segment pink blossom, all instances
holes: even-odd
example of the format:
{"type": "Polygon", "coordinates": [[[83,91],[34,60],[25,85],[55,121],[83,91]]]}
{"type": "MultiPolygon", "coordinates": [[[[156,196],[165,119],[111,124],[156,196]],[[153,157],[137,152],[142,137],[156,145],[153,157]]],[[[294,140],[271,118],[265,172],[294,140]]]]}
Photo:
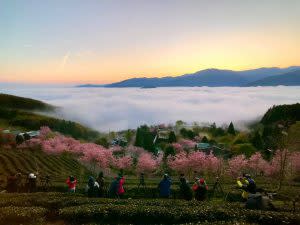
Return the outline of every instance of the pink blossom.
{"type": "Polygon", "coordinates": [[[269,163],[265,160],[263,158],[261,154],[262,153],[257,152],[251,156],[247,163],[247,167],[251,170],[256,174],[260,174],[259,173],[267,170],[269,166],[269,163]]]}
{"type": "Polygon", "coordinates": [[[122,156],[124,157],[114,158],[113,161],[113,167],[117,168],[118,169],[122,169],[127,170],[131,168],[133,163],[133,161],[132,157],[128,156],[122,156]]]}
{"type": "Polygon", "coordinates": [[[138,157],[139,156],[143,153],[147,152],[147,151],[140,147],[136,147],[136,146],[131,145],[129,146],[125,149],[125,152],[129,154],[134,157],[138,157]]]}
{"type": "Polygon", "coordinates": [[[184,152],[180,152],[174,156],[168,156],[167,162],[170,168],[174,170],[179,173],[188,173],[193,170],[193,165],[190,164],[190,160],[187,155],[188,154],[184,152]]]}
{"type": "Polygon", "coordinates": [[[115,145],[117,146],[113,146],[109,148],[112,152],[122,152],[123,150],[121,146],[119,146],[115,145]]]}
{"type": "Polygon", "coordinates": [[[150,153],[145,152],[143,153],[142,153],[138,159],[138,160],[137,164],[136,169],[138,173],[142,173],[149,174],[156,170],[158,168],[160,161],[160,159],[158,158],[154,159],[156,158],[150,153]]]}
{"type": "Polygon", "coordinates": [[[50,134],[52,132],[50,128],[47,126],[43,126],[39,128],[41,129],[40,130],[39,133],[40,131],[40,136],[45,138],[46,136],[47,138],[48,134],[50,134]]]}
{"type": "Polygon", "coordinates": [[[176,152],[177,153],[184,151],[183,150],[183,148],[181,144],[177,143],[173,143],[170,145],[172,145],[176,152]]]}
{"type": "Polygon", "coordinates": [[[190,149],[194,149],[197,143],[191,140],[187,139],[181,139],[178,143],[186,150],[190,149]]]}
{"type": "Polygon", "coordinates": [[[300,152],[294,152],[292,153],[290,158],[291,158],[292,169],[295,173],[299,173],[300,171],[300,152]]]}
{"type": "Polygon", "coordinates": [[[247,167],[247,161],[245,156],[243,155],[239,155],[234,157],[229,160],[228,161],[228,171],[231,176],[235,178],[241,175],[247,167]]]}

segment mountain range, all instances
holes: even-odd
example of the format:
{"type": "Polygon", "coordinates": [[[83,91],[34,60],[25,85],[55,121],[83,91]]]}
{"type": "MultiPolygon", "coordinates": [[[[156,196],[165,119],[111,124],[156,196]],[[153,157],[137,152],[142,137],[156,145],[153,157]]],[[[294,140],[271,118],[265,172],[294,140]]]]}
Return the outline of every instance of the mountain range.
{"type": "Polygon", "coordinates": [[[300,85],[300,66],[291,66],[293,67],[281,68],[275,67],[254,69],[250,70],[238,71],[229,70],[211,69],[202,70],[194,73],[173,77],[169,76],[160,78],[155,77],[151,78],[141,77],[143,78],[133,78],[114,83],[102,85],[94,84],[87,84],[76,86],[79,87],[109,87],[113,88],[130,87],[152,88],[157,87],[176,87],[180,86],[183,87],[206,86],[212,87],[231,86],[236,87],[259,86],[275,86],[279,85],[294,86],[300,85]]]}

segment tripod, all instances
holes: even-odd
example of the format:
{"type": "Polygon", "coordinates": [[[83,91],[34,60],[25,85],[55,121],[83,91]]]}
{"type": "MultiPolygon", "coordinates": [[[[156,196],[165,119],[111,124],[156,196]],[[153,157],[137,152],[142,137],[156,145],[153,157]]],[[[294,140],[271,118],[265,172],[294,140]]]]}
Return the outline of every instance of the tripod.
{"type": "Polygon", "coordinates": [[[222,187],[219,180],[219,177],[216,177],[216,180],[213,187],[211,197],[214,197],[216,193],[217,194],[221,194],[222,198],[224,195],[223,189],[222,187]]]}

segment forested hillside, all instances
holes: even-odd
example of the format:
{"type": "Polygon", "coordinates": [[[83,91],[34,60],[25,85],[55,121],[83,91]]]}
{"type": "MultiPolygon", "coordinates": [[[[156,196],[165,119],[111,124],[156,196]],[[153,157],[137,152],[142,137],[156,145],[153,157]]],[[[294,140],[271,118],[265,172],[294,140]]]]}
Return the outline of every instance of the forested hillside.
{"type": "Polygon", "coordinates": [[[99,133],[76,122],[66,120],[52,117],[44,115],[38,114],[34,111],[54,112],[55,106],[50,105],[37,100],[10,95],[0,94],[0,120],[1,128],[6,129],[20,129],[25,131],[30,130],[38,130],[42,126],[47,126],[54,130],[66,135],[69,135],[75,138],[80,139],[92,140],[98,137],[99,133]]]}

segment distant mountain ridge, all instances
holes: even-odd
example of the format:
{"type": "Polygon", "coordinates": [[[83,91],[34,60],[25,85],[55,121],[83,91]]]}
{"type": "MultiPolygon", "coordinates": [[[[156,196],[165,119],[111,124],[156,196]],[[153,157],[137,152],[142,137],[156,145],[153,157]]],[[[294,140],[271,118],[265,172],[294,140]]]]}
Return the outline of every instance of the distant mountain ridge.
{"type": "MultiPolygon", "coordinates": [[[[264,82],[265,87],[266,85],[267,87],[270,80],[263,80],[269,78],[273,80],[272,76],[284,76],[284,74],[289,74],[289,76],[293,76],[293,72],[300,71],[300,66],[291,66],[293,67],[281,68],[275,67],[254,69],[250,70],[238,71],[229,70],[211,69],[202,70],[194,73],[181,75],[182,76],[173,77],[169,76],[160,78],[155,77],[153,78],[133,78],[109,84],[104,85],[90,84],[80,85],[76,87],[109,87],[114,88],[129,87],[171,87],[186,87],[205,86],[214,87],[231,86],[236,87],[255,86],[259,85],[260,81],[264,82]]],[[[274,82],[274,85],[292,85],[292,81],[297,83],[293,85],[299,85],[300,80],[297,76],[295,79],[289,79],[289,82],[283,81],[286,79],[280,78],[276,78],[278,82],[274,82]]],[[[272,82],[268,85],[273,86],[272,82]]]]}
{"type": "Polygon", "coordinates": [[[248,85],[250,86],[276,86],[280,85],[289,86],[300,86],[300,70],[296,70],[298,71],[289,72],[284,74],[267,77],[253,82],[248,85]]]}

